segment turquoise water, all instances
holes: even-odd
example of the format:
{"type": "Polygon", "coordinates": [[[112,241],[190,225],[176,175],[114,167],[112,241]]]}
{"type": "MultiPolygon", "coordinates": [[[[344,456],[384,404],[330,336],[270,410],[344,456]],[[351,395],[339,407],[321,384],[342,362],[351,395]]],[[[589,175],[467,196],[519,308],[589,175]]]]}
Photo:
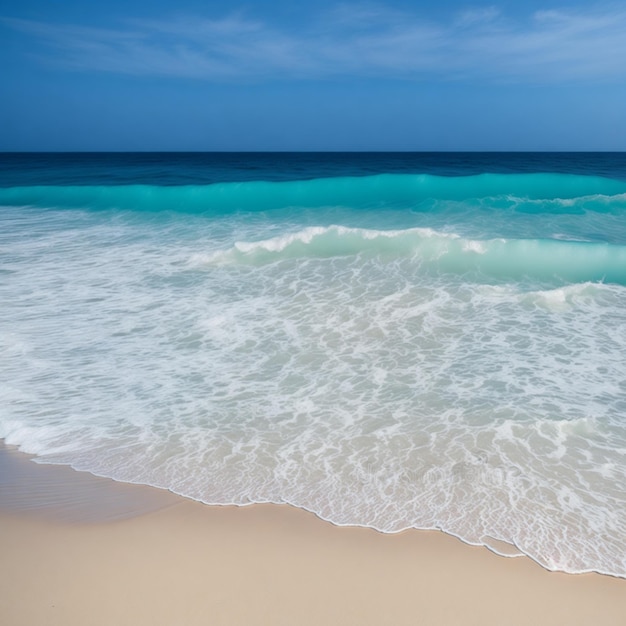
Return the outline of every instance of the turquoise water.
{"type": "Polygon", "coordinates": [[[550,569],[577,572],[594,570],[626,577],[626,359],[626,171],[624,155],[451,155],[185,155],[5,155],[0,180],[0,367],[0,437],[47,462],[62,463],[120,480],[156,485],[208,503],[290,502],[337,524],[369,526],[388,533],[408,528],[438,528],[474,544],[508,543],[550,569]]]}

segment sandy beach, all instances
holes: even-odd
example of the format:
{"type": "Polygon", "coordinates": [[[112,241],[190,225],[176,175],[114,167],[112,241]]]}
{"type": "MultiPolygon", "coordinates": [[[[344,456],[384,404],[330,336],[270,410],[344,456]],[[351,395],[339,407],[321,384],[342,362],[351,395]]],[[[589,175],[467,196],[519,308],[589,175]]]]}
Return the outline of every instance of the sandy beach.
{"type": "Polygon", "coordinates": [[[388,536],[365,528],[339,528],[287,505],[254,505],[240,508],[208,506],[145,487],[126,485],[56,466],[37,465],[17,451],[1,448],[2,465],[0,529],[0,622],[9,625],[131,625],[392,624],[622,624],[626,619],[626,580],[593,574],[573,575],[547,572],[528,558],[503,558],[438,532],[416,530],[388,536]]]}

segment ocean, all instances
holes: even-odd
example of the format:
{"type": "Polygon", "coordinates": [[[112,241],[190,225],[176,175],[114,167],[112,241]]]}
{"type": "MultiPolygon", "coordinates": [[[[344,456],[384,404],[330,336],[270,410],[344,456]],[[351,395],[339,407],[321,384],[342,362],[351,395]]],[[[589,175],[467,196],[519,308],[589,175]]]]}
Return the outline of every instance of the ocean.
{"type": "Polygon", "coordinates": [[[339,525],[367,526],[389,533],[411,528],[437,529],[509,556],[525,554],[550,570],[626,574],[626,153],[444,153],[2,154],[0,161],[0,438],[47,463],[63,464],[121,481],[153,485],[210,504],[290,503],[339,525]]]}

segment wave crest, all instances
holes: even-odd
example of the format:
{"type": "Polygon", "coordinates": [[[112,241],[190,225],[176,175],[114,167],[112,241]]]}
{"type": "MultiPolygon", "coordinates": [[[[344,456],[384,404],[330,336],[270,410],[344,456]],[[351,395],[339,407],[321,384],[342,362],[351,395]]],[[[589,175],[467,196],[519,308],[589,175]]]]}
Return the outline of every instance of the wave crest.
{"type": "Polygon", "coordinates": [[[195,255],[190,261],[193,266],[230,265],[235,264],[258,266],[294,259],[319,259],[360,255],[390,260],[408,258],[418,262],[424,268],[445,273],[476,274],[497,279],[530,279],[570,283],[603,282],[626,285],[626,247],[612,244],[551,239],[499,239],[481,240],[467,239],[455,234],[419,228],[400,230],[370,230],[333,225],[328,227],[311,227],[295,232],[256,242],[236,242],[231,248],[206,255],[195,255]]]}
{"type": "Polygon", "coordinates": [[[605,212],[626,208],[626,182],[598,177],[557,174],[483,174],[470,176],[448,177],[419,174],[384,174],[364,177],[340,177],[299,181],[270,182],[260,181],[181,186],[130,185],[126,186],[41,186],[0,188],[0,205],[51,208],[117,209],[147,211],[170,211],[196,213],[217,213],[237,211],[259,211],[293,207],[345,206],[355,208],[386,206],[404,206],[426,211],[437,211],[437,205],[428,204],[427,200],[458,201],[470,199],[500,199],[503,207],[518,206],[520,211],[536,213],[554,212],[578,213],[582,210],[605,212]]]}

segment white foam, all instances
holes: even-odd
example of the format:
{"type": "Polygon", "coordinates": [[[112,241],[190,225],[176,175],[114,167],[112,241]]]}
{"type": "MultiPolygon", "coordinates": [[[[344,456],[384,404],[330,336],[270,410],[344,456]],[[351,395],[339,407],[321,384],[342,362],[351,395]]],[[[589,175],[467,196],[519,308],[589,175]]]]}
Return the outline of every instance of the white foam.
{"type": "Polygon", "coordinates": [[[470,240],[463,243],[463,250],[473,252],[479,254],[485,254],[486,248],[483,242],[473,241],[470,240]]]}
{"type": "MultiPolygon", "coordinates": [[[[292,250],[294,254],[303,253],[309,247],[309,256],[341,256],[359,251],[359,244],[367,250],[367,242],[391,242],[399,251],[412,252],[422,240],[438,240],[442,243],[433,252],[435,257],[446,252],[446,242],[460,239],[457,234],[441,232],[428,228],[415,228],[396,230],[386,230],[354,228],[332,225],[327,227],[315,226],[307,227],[294,232],[256,241],[237,241],[229,248],[208,253],[192,254],[189,260],[189,266],[196,267],[207,265],[235,263],[245,261],[264,260],[268,262],[281,258],[281,254],[292,250]],[[315,243],[320,244],[315,248],[310,248],[315,243]]],[[[484,247],[481,242],[468,240],[463,242],[463,249],[484,253],[484,247]]]]}
{"type": "Polygon", "coordinates": [[[551,289],[524,292],[520,294],[521,301],[543,308],[556,311],[564,311],[573,307],[578,308],[586,306],[597,307],[599,297],[603,295],[610,298],[615,295],[619,298],[623,287],[598,283],[584,282],[551,289]]]}
{"type": "MultiPolygon", "coordinates": [[[[62,220],[35,220],[0,231],[3,254],[11,258],[14,271],[0,283],[1,379],[11,383],[0,391],[0,436],[48,460],[128,481],[153,484],[210,503],[292,502],[338,524],[366,525],[391,533],[408,527],[440,528],[475,544],[489,543],[488,536],[516,547],[547,567],[572,571],[595,570],[625,575],[626,562],[619,544],[626,517],[625,425],[626,289],[615,285],[587,284],[548,289],[543,284],[471,284],[461,275],[430,275],[410,253],[388,259],[366,254],[297,256],[285,263],[201,263],[218,255],[279,250],[328,234],[354,234],[353,229],[291,227],[290,234],[276,234],[276,225],[238,223],[228,234],[212,221],[157,221],[71,213],[62,220]]],[[[357,233],[360,238],[383,238],[395,245],[399,236],[372,228],[357,233]]],[[[421,229],[418,236],[440,241],[441,233],[421,229]]],[[[442,241],[460,243],[452,234],[442,241]]]]}

